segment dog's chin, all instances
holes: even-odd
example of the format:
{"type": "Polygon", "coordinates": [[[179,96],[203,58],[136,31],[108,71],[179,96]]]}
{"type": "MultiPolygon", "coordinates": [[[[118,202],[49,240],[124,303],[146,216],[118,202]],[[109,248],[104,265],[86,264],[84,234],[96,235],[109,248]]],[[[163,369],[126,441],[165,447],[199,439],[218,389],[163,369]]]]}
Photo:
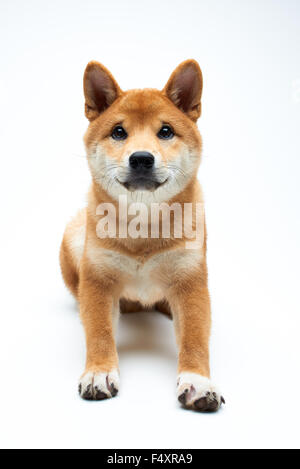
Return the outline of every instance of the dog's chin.
{"type": "Polygon", "coordinates": [[[129,179],[126,181],[122,183],[119,181],[125,188],[131,192],[140,191],[146,191],[153,192],[163,185],[167,182],[167,178],[165,181],[161,182],[156,180],[157,179],[152,179],[140,177],[140,178],[129,179]]]}

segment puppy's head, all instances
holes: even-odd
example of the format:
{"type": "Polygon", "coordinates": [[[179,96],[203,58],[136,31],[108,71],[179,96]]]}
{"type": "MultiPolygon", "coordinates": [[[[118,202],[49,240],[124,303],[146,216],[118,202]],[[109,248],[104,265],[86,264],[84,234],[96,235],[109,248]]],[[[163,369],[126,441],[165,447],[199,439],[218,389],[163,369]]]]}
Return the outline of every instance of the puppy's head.
{"type": "Polygon", "coordinates": [[[147,89],[122,91],[113,77],[105,67],[96,62],[90,62],[87,66],[84,76],[85,113],[90,122],[85,138],[85,142],[89,164],[94,181],[113,198],[117,199],[119,195],[127,195],[132,201],[159,202],[170,200],[182,191],[196,175],[200,160],[202,142],[196,123],[201,113],[202,75],[199,65],[193,60],[188,60],[179,65],[173,73],[163,90],[147,89]]]}

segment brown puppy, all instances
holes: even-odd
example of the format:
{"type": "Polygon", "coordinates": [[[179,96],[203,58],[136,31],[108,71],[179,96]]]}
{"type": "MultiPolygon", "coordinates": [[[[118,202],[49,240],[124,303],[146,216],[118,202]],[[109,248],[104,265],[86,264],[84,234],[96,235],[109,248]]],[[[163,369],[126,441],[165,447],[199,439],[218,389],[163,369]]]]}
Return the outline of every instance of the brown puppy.
{"type": "MultiPolygon", "coordinates": [[[[200,162],[202,143],[196,122],[201,113],[202,75],[198,63],[189,59],[177,67],[162,91],[149,89],[122,91],[108,70],[97,62],[88,63],[84,76],[85,113],[90,122],[85,138],[85,142],[92,181],[87,208],[79,213],[66,229],[61,249],[60,260],[65,283],[79,301],[80,312],[86,335],[87,351],[86,369],[80,381],[79,392],[84,399],[98,400],[115,396],[119,388],[118,357],[114,335],[120,309],[128,312],[154,308],[170,313],[174,321],[179,351],[177,394],[180,403],[186,407],[202,411],[217,411],[224,400],[210,382],[209,355],[209,343],[211,319],[209,294],[207,284],[205,221],[201,218],[202,241],[187,249],[187,241],[195,240],[197,232],[176,234],[176,210],[181,208],[183,214],[185,204],[194,204],[190,213],[192,229],[199,225],[195,206],[203,204],[201,189],[197,179],[197,172],[200,162]],[[129,207],[138,203],[149,209],[162,203],[172,209],[169,235],[163,231],[163,209],[155,223],[147,213],[146,224],[149,229],[146,236],[137,235],[137,230],[130,230],[134,212],[129,207]],[[103,235],[103,225],[113,226],[113,215],[117,222],[117,229],[110,230],[108,235],[103,235]],[[120,196],[126,199],[125,208],[119,206],[120,196]],[[152,237],[153,225],[159,228],[152,237]],[[124,234],[124,227],[129,230],[124,234]],[[120,220],[124,222],[121,229],[120,220]]],[[[184,224],[180,217],[179,228],[184,224]]],[[[142,223],[135,222],[135,228],[142,223]]]]}

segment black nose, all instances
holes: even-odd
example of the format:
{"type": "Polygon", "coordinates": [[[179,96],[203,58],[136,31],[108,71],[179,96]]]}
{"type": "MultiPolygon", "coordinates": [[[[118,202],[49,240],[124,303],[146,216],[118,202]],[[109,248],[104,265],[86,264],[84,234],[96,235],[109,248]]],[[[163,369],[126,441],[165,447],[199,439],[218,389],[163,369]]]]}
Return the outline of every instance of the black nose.
{"type": "Polygon", "coordinates": [[[142,151],[139,151],[132,154],[129,159],[129,164],[132,169],[137,170],[149,170],[153,167],[155,159],[153,155],[151,153],[142,151]]]}

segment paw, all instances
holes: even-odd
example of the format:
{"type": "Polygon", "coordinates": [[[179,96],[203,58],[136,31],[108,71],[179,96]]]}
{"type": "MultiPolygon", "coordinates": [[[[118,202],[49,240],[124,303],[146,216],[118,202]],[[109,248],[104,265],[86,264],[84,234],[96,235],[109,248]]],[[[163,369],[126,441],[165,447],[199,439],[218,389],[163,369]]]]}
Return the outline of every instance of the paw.
{"type": "Polygon", "coordinates": [[[84,373],[80,380],[79,387],[79,393],[82,398],[86,400],[101,400],[109,398],[114,397],[118,394],[119,388],[119,374],[117,370],[113,370],[110,372],[92,372],[88,371],[84,373]]]}
{"type": "Polygon", "coordinates": [[[182,406],[188,409],[193,409],[202,412],[216,412],[220,408],[222,404],[225,404],[225,400],[212,385],[209,379],[200,375],[201,374],[183,372],[178,376],[177,389],[177,397],[182,406]]]}

